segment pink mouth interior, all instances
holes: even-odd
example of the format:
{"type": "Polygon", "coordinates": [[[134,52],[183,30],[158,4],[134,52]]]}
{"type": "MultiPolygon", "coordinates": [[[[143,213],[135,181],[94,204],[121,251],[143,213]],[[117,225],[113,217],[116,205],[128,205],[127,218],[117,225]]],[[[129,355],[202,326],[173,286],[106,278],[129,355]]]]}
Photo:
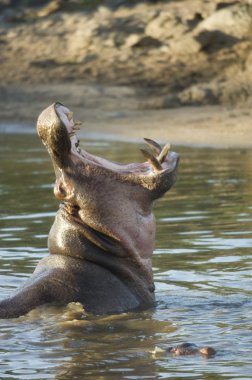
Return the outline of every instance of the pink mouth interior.
{"type": "MultiPolygon", "coordinates": [[[[79,158],[86,163],[89,163],[104,167],[112,171],[115,171],[119,173],[124,174],[136,173],[144,175],[150,175],[156,172],[150,162],[137,163],[123,164],[112,162],[103,158],[95,156],[87,152],[79,147],[79,141],[75,133],[76,129],[75,127],[75,123],[73,119],[73,113],[66,107],[60,104],[56,104],[55,106],[57,114],[69,133],[69,137],[71,142],[71,153],[75,155],[79,158]]],[[[169,169],[173,169],[175,157],[173,152],[169,152],[166,157],[162,164],[161,163],[162,168],[159,172],[169,169]]]]}

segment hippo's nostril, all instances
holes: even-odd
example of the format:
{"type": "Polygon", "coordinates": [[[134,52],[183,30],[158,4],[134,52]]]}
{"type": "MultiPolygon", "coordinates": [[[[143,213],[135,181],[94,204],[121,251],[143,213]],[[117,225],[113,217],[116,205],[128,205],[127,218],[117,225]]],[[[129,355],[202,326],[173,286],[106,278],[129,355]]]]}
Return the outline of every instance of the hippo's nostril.
{"type": "Polygon", "coordinates": [[[67,194],[64,188],[63,188],[62,184],[58,184],[56,183],[54,187],[54,193],[55,197],[61,200],[64,200],[67,194]]]}

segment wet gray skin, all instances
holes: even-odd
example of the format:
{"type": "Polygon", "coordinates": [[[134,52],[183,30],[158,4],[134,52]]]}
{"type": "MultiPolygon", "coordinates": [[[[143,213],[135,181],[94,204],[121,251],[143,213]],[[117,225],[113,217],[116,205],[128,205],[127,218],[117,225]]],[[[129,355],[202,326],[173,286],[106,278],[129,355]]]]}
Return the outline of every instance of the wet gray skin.
{"type": "Polygon", "coordinates": [[[38,133],[47,149],[52,161],[56,177],[54,195],[62,202],[48,237],[48,246],[50,254],[39,262],[31,278],[9,298],[0,302],[0,318],[17,317],[42,304],[53,302],[65,303],[74,302],[82,303],[86,311],[96,314],[116,313],[153,306],[155,302],[152,268],[152,256],[155,238],[155,218],[153,214],[153,202],[167,192],[176,181],[178,162],[178,154],[169,151],[169,146],[165,146],[162,150],[158,144],[146,139],[147,144],[155,152],[143,151],[148,162],[123,165],[90,154],[80,148],[75,132],[78,124],[73,122],[73,115],[68,108],[56,102],[41,113],[37,122],[38,133]]]}
{"type": "Polygon", "coordinates": [[[206,357],[210,357],[215,356],[216,352],[214,348],[210,347],[200,347],[196,345],[193,343],[183,343],[173,347],[169,347],[167,350],[167,353],[176,356],[187,355],[191,355],[199,353],[200,354],[206,357]]]}

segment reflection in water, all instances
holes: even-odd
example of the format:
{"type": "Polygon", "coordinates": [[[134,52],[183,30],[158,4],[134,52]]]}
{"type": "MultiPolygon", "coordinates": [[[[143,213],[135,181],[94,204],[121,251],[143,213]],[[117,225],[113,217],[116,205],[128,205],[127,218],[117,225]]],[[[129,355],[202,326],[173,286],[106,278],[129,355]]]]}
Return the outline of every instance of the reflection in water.
{"type": "MultiPolygon", "coordinates": [[[[1,320],[1,378],[6,379],[101,379],[158,379],[163,378],[224,379],[251,379],[251,350],[252,346],[251,329],[251,296],[252,196],[251,151],[177,148],[181,155],[180,174],[176,187],[155,205],[157,220],[157,241],[153,259],[157,300],[157,308],[140,313],[128,313],[116,316],[99,317],[85,314],[79,305],[41,307],[18,319],[1,320]],[[199,345],[214,346],[218,353],[215,358],[205,359],[201,356],[177,357],[151,354],[155,347],[165,348],[181,342],[193,342],[199,345]]],[[[1,179],[0,272],[1,298],[6,297],[30,275],[39,259],[47,255],[46,242],[48,233],[58,206],[52,191],[54,176],[47,154],[37,138],[31,135],[4,135],[1,151],[1,179]]],[[[136,145],[124,143],[85,142],[86,149],[115,161],[129,162],[142,159],[136,145]]]]}

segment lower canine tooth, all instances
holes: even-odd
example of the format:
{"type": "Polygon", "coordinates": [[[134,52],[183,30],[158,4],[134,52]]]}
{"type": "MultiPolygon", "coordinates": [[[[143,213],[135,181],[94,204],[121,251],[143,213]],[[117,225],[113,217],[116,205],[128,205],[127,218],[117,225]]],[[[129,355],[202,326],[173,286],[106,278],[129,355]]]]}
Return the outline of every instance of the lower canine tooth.
{"type": "Polygon", "coordinates": [[[162,150],[157,158],[159,162],[161,162],[162,163],[165,159],[171,147],[171,146],[168,142],[162,149],[162,150]]]}
{"type": "Polygon", "coordinates": [[[140,150],[144,156],[152,166],[152,167],[154,170],[155,171],[159,171],[163,169],[161,164],[156,157],[152,156],[154,155],[148,151],[147,151],[144,149],[140,149],[140,150]]]}

